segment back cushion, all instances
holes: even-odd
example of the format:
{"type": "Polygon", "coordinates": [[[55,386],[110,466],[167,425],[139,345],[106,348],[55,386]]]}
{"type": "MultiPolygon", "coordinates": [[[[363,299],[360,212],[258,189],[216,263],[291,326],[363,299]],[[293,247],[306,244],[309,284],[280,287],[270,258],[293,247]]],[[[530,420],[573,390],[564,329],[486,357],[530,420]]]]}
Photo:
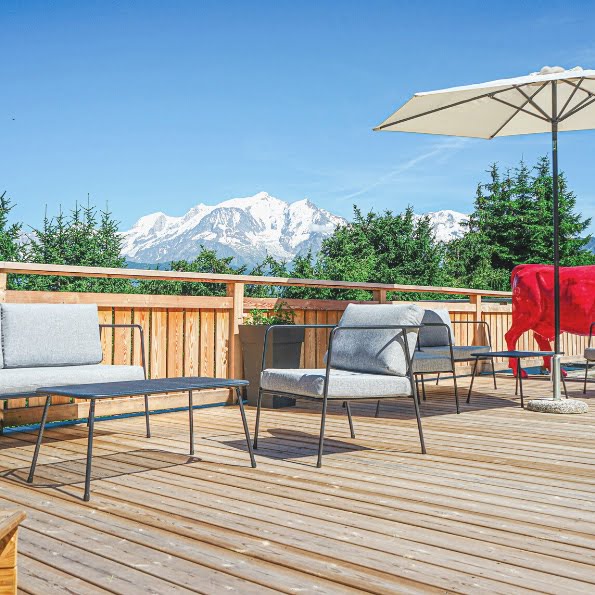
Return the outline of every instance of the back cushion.
{"type": "MultiPolygon", "coordinates": [[[[407,372],[403,334],[396,330],[387,329],[385,330],[352,330],[338,331],[334,338],[331,362],[333,367],[357,372],[404,376],[407,372]]],[[[338,326],[376,326],[399,325],[420,325],[423,315],[423,309],[414,304],[402,305],[380,305],[348,304],[338,326]]],[[[413,356],[417,338],[417,330],[407,331],[407,336],[410,353],[413,356]]]]}
{"type": "Polygon", "coordinates": [[[102,361],[102,353],[98,325],[97,305],[14,304],[1,304],[1,324],[2,342],[5,368],[40,367],[96,364],[102,361]]]}
{"type": "MultiPolygon", "coordinates": [[[[429,326],[420,328],[419,337],[419,344],[421,348],[425,347],[448,346],[449,344],[448,332],[446,328],[442,326],[429,326]]],[[[451,335],[454,345],[454,335],[452,329],[449,312],[445,309],[436,309],[432,310],[428,309],[424,311],[423,324],[432,323],[446,323],[451,330],[451,335]]]]}

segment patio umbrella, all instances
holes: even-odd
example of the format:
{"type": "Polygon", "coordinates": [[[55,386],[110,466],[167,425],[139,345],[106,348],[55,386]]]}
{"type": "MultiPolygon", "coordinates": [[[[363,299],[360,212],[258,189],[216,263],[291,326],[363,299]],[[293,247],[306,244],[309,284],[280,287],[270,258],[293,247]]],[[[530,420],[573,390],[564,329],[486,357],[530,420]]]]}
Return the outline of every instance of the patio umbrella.
{"type": "Polygon", "coordinates": [[[552,140],[554,260],[554,282],[555,342],[552,372],[554,399],[560,400],[560,357],[559,226],[558,193],[558,132],[591,129],[595,128],[595,70],[585,70],[579,67],[568,70],[560,67],[544,67],[538,72],[525,76],[416,94],[405,104],[373,130],[380,131],[397,131],[491,139],[501,136],[508,136],[541,133],[551,133],[552,140]]]}

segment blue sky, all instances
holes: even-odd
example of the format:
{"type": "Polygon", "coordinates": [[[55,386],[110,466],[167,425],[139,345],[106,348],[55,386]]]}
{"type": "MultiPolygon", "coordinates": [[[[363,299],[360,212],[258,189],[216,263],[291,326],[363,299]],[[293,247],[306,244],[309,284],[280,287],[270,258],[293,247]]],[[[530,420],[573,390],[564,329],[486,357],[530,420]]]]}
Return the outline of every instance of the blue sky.
{"type": "MultiPolygon", "coordinates": [[[[411,203],[418,213],[447,208],[469,212],[477,184],[492,161],[514,166],[522,158],[530,163],[549,151],[549,138],[541,135],[488,141],[374,132],[370,129],[416,92],[530,73],[545,65],[595,67],[595,2],[473,2],[323,1],[97,1],[3,1],[0,5],[0,186],[16,201],[15,218],[37,225],[47,203],[50,214],[90,197],[97,204],[108,204],[125,229],[143,214],[159,210],[178,215],[199,202],[214,202],[263,190],[291,202],[305,197],[334,212],[349,217],[354,203],[364,208],[401,210],[411,203]]],[[[560,163],[578,197],[578,209],[587,216],[595,216],[594,164],[595,132],[565,133],[560,140],[560,163]]]]}

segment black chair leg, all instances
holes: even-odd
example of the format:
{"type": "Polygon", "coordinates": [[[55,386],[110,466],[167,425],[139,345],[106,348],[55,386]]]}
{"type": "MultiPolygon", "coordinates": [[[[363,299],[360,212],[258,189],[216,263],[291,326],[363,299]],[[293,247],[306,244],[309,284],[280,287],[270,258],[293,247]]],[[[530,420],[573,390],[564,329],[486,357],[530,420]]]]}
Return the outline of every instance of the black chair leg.
{"type": "Polygon", "coordinates": [[[326,416],[327,406],[327,398],[324,398],[322,406],[321,423],[319,442],[318,455],[316,468],[320,468],[322,465],[322,457],[324,445],[324,437],[326,416]]]}
{"type": "Polygon", "coordinates": [[[421,376],[421,380],[422,392],[423,400],[426,401],[426,396],[425,379],[423,373],[421,376]]]}
{"type": "Polygon", "coordinates": [[[566,383],[565,379],[562,368],[561,371],[560,369],[561,374],[563,389],[565,394],[565,398],[568,399],[568,395],[566,383]]]}
{"type": "Polygon", "coordinates": [[[585,364],[585,372],[584,383],[583,394],[586,394],[587,383],[589,367],[589,361],[587,360],[585,364]]]}
{"type": "Polygon", "coordinates": [[[259,389],[257,400],[257,411],[256,415],[255,428],[253,446],[255,450],[258,448],[258,438],[260,419],[261,411],[262,393],[262,389],[259,389]]]}
{"type": "Polygon", "coordinates": [[[146,437],[151,439],[150,422],[149,401],[148,395],[144,395],[145,405],[146,430],[146,437]]]}
{"type": "Polygon", "coordinates": [[[236,393],[237,397],[243,425],[244,429],[245,437],[250,458],[252,468],[256,468],[256,463],[253,452],[252,447],[248,424],[245,413],[242,395],[240,388],[236,388],[236,393]]]}
{"type": "Polygon", "coordinates": [[[353,422],[352,417],[349,401],[345,401],[345,406],[347,413],[350,429],[351,438],[355,439],[355,435],[353,422]]]}
{"type": "Polygon", "coordinates": [[[470,403],[471,395],[475,377],[477,369],[478,363],[478,358],[475,358],[475,360],[472,373],[471,381],[470,385],[466,402],[468,404],[470,403]]]}
{"type": "Polygon", "coordinates": [[[93,435],[94,434],[95,406],[96,400],[92,398],[90,405],[88,422],[88,441],[86,463],[85,485],[84,492],[84,501],[90,501],[90,484],[92,468],[93,435]]]}
{"type": "Polygon", "coordinates": [[[438,372],[437,375],[436,382],[436,386],[440,385],[439,384],[440,378],[440,372],[438,372]]]}
{"type": "Polygon", "coordinates": [[[47,395],[45,403],[38,434],[37,440],[28,478],[26,483],[32,483],[33,481],[38,457],[42,441],[43,433],[45,426],[47,418],[49,407],[51,403],[51,396],[47,395]]]}
{"type": "Polygon", "coordinates": [[[460,409],[458,393],[458,389],[457,378],[455,370],[453,365],[453,372],[454,392],[455,396],[456,410],[457,414],[460,414],[460,409]]]}
{"type": "Polygon", "coordinates": [[[379,399],[377,402],[375,414],[375,418],[377,418],[379,417],[380,409],[380,405],[381,401],[379,399]]]}
{"type": "Polygon", "coordinates": [[[421,421],[420,408],[416,392],[416,388],[414,383],[412,383],[412,388],[414,393],[413,398],[414,405],[418,428],[421,450],[422,454],[426,454],[426,450],[421,421]]]}
{"type": "Polygon", "coordinates": [[[497,390],[496,374],[495,367],[494,358],[492,357],[490,361],[491,361],[492,375],[493,379],[494,389],[497,390]]]}

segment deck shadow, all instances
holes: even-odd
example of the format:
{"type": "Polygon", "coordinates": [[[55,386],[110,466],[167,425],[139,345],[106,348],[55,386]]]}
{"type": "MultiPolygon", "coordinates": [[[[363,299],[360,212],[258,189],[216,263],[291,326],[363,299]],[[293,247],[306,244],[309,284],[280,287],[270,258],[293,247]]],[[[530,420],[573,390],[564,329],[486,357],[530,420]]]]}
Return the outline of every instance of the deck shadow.
{"type": "MultiPolygon", "coordinates": [[[[158,449],[141,449],[105,455],[97,455],[93,457],[92,472],[92,481],[114,478],[125,475],[130,475],[147,471],[159,470],[203,461],[200,457],[169,452],[158,449]]],[[[13,469],[0,473],[0,477],[34,488],[57,488],[83,483],[85,479],[86,459],[84,455],[74,459],[56,461],[37,465],[34,482],[30,484],[26,483],[29,471],[29,466],[13,469]]]]}

